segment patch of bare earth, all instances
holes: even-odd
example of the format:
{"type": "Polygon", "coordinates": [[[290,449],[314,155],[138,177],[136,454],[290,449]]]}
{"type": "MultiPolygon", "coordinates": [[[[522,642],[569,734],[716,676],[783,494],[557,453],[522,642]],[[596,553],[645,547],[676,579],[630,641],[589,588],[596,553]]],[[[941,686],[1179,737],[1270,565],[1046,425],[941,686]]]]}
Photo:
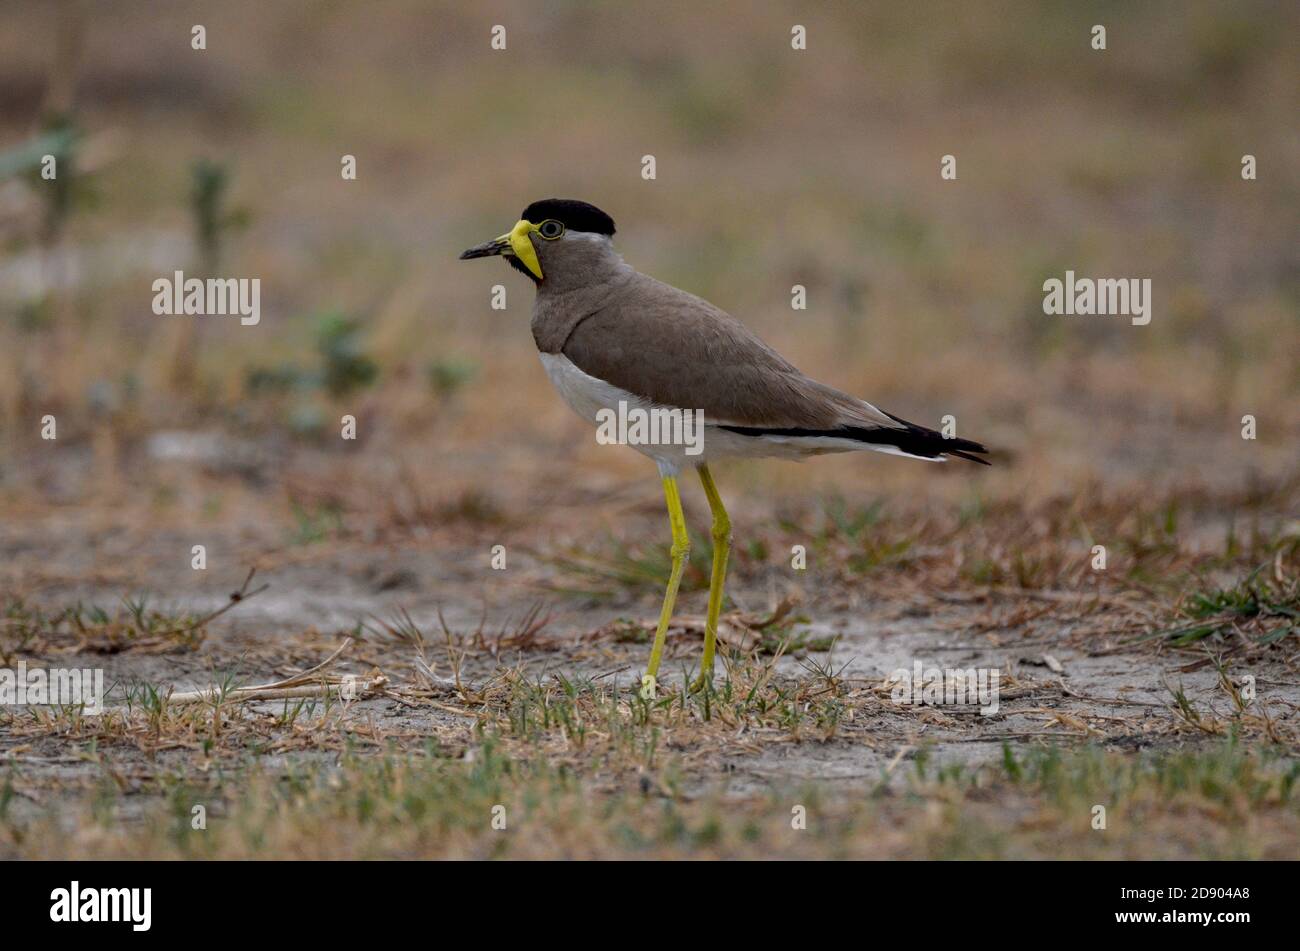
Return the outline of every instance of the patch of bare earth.
{"type": "MultiPolygon", "coordinates": [[[[284,542],[295,521],[204,529],[209,551],[246,554],[256,573],[193,570],[173,550],[189,550],[182,532],[87,535],[87,523],[44,513],[15,525],[5,544],[23,553],[23,595],[10,594],[2,635],[6,664],[103,668],[109,688],[106,713],[34,707],[0,712],[0,755],[5,771],[0,851],[15,855],[52,854],[39,828],[81,828],[100,854],[260,854],[247,832],[254,811],[306,782],[313,820],[293,831],[293,794],[255,822],[294,854],[660,854],[1053,855],[1062,835],[1078,855],[1296,854],[1300,825],[1290,793],[1297,747],[1296,535],[1285,514],[1295,486],[1281,482],[1247,503],[1234,496],[1089,503],[1091,529],[1064,531],[1075,515],[1064,501],[917,516],[833,499],[779,513],[750,531],[758,545],[738,549],[715,690],[691,696],[683,689],[699,656],[707,550],[688,576],[655,699],[636,692],[657,613],[657,544],[630,549],[610,535],[577,547],[520,531],[506,572],[493,572],[472,522],[368,541],[337,525],[322,538],[284,542]],[[375,782],[375,764],[419,774],[366,796],[454,797],[464,807],[408,841],[338,805],[375,782]],[[922,666],[966,676],[997,671],[995,704],[959,697],[900,697],[897,672],[922,666]],[[497,796],[526,816],[529,838],[493,841],[482,797],[497,796]],[[1213,789],[1243,768],[1258,772],[1258,803],[1229,803],[1213,789]],[[1129,827],[1100,835],[1091,810],[1110,802],[1116,816],[1168,831],[1157,844],[1129,827]],[[215,834],[204,846],[177,832],[195,804],[210,810],[215,834]],[[1092,570],[1089,530],[1109,539],[1122,571],[1092,570]],[[808,572],[788,571],[778,556],[796,538],[810,548],[808,572]],[[86,547],[121,549],[100,578],[82,566],[86,547]],[[1211,773],[1162,792],[1181,756],[1211,773]],[[798,809],[812,812],[822,832],[805,840],[786,834],[798,809]],[[328,816],[348,831],[309,847],[299,840],[328,816]],[[1236,540],[1220,538],[1220,514],[1252,512],[1236,540]],[[487,767],[503,763],[486,786],[456,790],[487,767]],[[584,801],[605,803],[601,821],[573,814],[584,801]],[[682,823],[665,829],[664,808],[682,823]]],[[[628,535],[658,540],[655,514],[633,509],[628,535]]]]}

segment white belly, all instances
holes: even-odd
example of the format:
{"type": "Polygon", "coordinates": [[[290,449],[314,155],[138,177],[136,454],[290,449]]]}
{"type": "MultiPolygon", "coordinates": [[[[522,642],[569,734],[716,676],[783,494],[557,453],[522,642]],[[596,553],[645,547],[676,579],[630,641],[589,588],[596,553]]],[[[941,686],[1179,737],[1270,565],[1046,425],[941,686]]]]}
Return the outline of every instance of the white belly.
{"type": "Polygon", "coordinates": [[[563,399],[579,416],[594,424],[598,421],[598,412],[603,409],[617,409],[621,400],[629,406],[648,406],[645,402],[633,395],[584,372],[562,354],[539,353],[542,364],[552,384],[563,399]]]}
{"type": "MultiPolygon", "coordinates": [[[[813,454],[846,451],[867,448],[860,443],[837,439],[790,439],[779,437],[753,437],[740,435],[712,425],[706,420],[696,439],[643,442],[629,440],[626,444],[654,460],[663,474],[668,475],[726,456],[801,458],[813,454]]],[[[539,353],[540,358],[550,380],[561,397],[579,416],[598,427],[610,418],[633,411],[646,412],[665,409],[583,371],[562,354],[539,353]]]]}

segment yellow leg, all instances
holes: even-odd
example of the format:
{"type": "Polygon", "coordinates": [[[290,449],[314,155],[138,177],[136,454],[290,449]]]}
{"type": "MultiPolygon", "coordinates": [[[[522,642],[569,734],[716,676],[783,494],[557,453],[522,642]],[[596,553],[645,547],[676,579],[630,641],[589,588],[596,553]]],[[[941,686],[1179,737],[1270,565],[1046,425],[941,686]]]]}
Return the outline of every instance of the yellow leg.
{"type": "Polygon", "coordinates": [[[650,699],[655,693],[656,677],[684,566],[690,550],[690,543],[675,476],[664,476],[663,483],[673,539],[671,550],[671,572],[662,607],[646,675],[642,687],[643,695],[650,699]]]}
{"type": "Polygon", "coordinates": [[[711,685],[719,614],[721,609],[731,538],[731,526],[729,518],[707,465],[700,465],[698,471],[713,517],[711,533],[713,542],[713,559],[706,622],[704,651],[699,678],[691,686],[693,692],[711,685]]]}

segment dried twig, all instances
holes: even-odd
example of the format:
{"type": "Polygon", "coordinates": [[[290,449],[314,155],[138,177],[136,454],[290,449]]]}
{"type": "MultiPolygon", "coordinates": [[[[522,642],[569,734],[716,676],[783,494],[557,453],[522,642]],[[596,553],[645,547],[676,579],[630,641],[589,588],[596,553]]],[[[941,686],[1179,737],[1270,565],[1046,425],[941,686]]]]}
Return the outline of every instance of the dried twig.
{"type": "Polygon", "coordinates": [[[223,702],[240,702],[301,697],[318,697],[335,696],[345,699],[356,699],[368,692],[380,690],[387,685],[389,679],[376,670],[367,679],[353,676],[326,675],[325,671],[356,642],[350,635],[342,644],[322,662],[302,672],[275,682],[226,690],[216,685],[198,690],[170,694],[167,703],[176,704],[223,702]]]}
{"type": "Polygon", "coordinates": [[[252,567],[249,572],[243,584],[240,589],[230,594],[228,602],[221,607],[203,617],[196,619],[172,629],[158,633],[155,637],[162,638],[186,634],[204,627],[213,620],[227,612],[237,605],[269,588],[269,583],[265,584],[254,590],[249,590],[249,586],[256,572],[256,567],[252,567]]]}

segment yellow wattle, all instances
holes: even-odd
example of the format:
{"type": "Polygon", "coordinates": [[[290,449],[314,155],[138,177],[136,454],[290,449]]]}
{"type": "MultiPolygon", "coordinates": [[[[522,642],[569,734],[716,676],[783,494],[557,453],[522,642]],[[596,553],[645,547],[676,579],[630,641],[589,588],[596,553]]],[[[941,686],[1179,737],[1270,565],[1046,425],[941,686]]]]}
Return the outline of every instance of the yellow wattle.
{"type": "Polygon", "coordinates": [[[534,247],[529,236],[532,231],[538,230],[538,226],[526,220],[521,219],[507,235],[514,254],[540,281],[543,277],[543,272],[534,247]]]}

